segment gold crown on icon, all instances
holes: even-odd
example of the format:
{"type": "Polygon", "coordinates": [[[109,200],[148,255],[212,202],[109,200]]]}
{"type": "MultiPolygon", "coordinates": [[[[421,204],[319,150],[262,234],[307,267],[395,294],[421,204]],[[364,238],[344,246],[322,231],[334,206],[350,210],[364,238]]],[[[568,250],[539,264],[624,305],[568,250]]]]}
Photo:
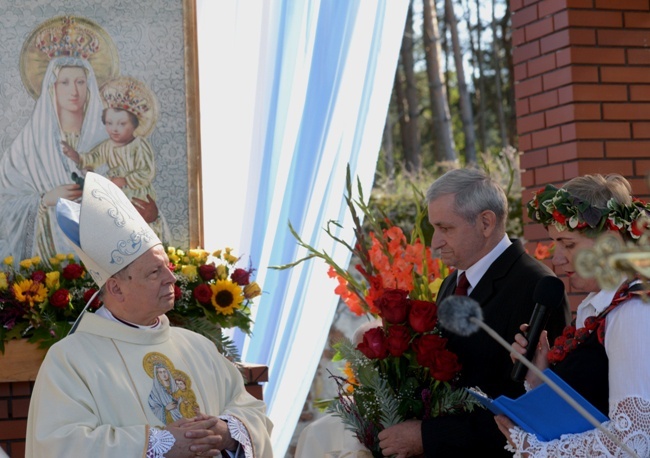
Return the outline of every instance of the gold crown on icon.
{"type": "Polygon", "coordinates": [[[120,77],[107,83],[102,89],[102,96],[105,102],[106,108],[122,109],[130,112],[142,120],[150,109],[150,105],[147,97],[145,93],[147,91],[138,80],[128,77],[120,77]]]}
{"type": "Polygon", "coordinates": [[[79,57],[84,59],[88,59],[92,55],[98,51],[100,46],[98,37],[89,29],[77,24],[74,17],[66,16],[62,18],[62,25],[54,25],[43,30],[38,36],[35,43],[36,47],[50,58],[65,56],[79,57]]]}

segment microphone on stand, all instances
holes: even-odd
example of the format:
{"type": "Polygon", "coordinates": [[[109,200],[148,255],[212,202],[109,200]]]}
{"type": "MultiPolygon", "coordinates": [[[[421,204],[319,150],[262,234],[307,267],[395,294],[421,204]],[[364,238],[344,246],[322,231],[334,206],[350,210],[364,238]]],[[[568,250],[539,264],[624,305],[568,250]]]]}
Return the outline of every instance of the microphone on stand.
{"type": "MultiPolygon", "coordinates": [[[[539,340],[541,333],[544,329],[552,312],[561,306],[565,288],[563,281],[554,276],[546,276],[539,280],[535,287],[533,294],[533,299],[536,304],[528,324],[528,328],[524,334],[528,342],[525,358],[530,361],[533,359],[539,340]]],[[[528,368],[518,360],[515,361],[511,376],[514,381],[523,382],[527,373],[528,368]]]]}
{"type": "Polygon", "coordinates": [[[486,332],[520,362],[535,374],[592,425],[608,437],[614,443],[633,457],[639,458],[638,455],[609,431],[583,407],[531,362],[518,352],[495,331],[483,322],[482,311],[478,302],[468,296],[449,296],[442,301],[438,307],[438,321],[441,326],[449,331],[462,336],[468,336],[476,332],[481,328],[486,332]]]}

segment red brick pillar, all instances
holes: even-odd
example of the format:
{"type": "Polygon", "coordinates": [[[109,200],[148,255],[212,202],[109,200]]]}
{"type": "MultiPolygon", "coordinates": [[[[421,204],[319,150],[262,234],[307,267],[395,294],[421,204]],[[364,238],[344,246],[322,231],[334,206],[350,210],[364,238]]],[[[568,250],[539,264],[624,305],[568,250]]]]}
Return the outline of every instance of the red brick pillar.
{"type": "MultiPolygon", "coordinates": [[[[647,196],[646,175],[650,169],[650,0],[510,0],[512,15],[512,33],[515,91],[519,148],[523,153],[521,160],[524,200],[528,201],[535,190],[548,183],[560,184],[576,176],[591,173],[621,173],[630,181],[636,195],[647,196]]],[[[540,225],[528,224],[524,231],[530,253],[538,240],[546,239],[546,233],[540,225]]],[[[572,304],[576,307],[579,297],[572,297],[572,304]]]]}
{"type": "Polygon", "coordinates": [[[12,458],[25,458],[25,437],[29,404],[33,382],[0,382],[0,447],[12,458]]]}

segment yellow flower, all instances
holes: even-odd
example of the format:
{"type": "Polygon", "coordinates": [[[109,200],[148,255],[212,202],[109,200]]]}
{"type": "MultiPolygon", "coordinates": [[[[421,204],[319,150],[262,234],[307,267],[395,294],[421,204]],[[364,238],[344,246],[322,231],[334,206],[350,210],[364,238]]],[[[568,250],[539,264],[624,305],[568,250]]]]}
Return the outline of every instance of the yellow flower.
{"type": "Polygon", "coordinates": [[[234,313],[234,310],[240,308],[243,301],[242,291],[239,285],[229,280],[218,280],[216,284],[210,285],[212,292],[212,297],[211,301],[217,312],[226,315],[230,315],[234,313]]]}
{"type": "Polygon", "coordinates": [[[225,266],[221,264],[219,264],[216,268],[216,278],[220,280],[224,280],[227,278],[228,272],[225,266]]]}
{"type": "Polygon", "coordinates": [[[59,261],[63,261],[67,259],[68,255],[59,253],[60,254],[56,254],[56,259],[59,261]]]}
{"type": "Polygon", "coordinates": [[[231,264],[235,264],[238,260],[239,258],[230,254],[231,253],[228,253],[224,254],[224,260],[229,263],[231,264]]]}
{"type": "Polygon", "coordinates": [[[49,261],[51,266],[58,266],[60,264],[60,260],[56,257],[53,257],[49,259],[49,261]]]}
{"type": "Polygon", "coordinates": [[[67,259],[73,261],[71,260],[75,260],[75,257],[73,253],[69,253],[68,255],[67,253],[67,259]]]}
{"type": "Polygon", "coordinates": [[[4,272],[0,272],[0,290],[6,290],[8,287],[8,282],[6,274],[4,272]]]}
{"type": "Polygon", "coordinates": [[[261,290],[259,286],[256,282],[252,282],[250,283],[244,287],[244,295],[246,299],[251,299],[261,295],[261,290]]]}
{"type": "Polygon", "coordinates": [[[22,267],[24,269],[28,269],[32,266],[32,262],[31,259],[26,259],[21,261],[20,262],[20,267],[22,267]]]}
{"type": "Polygon", "coordinates": [[[45,282],[47,287],[51,290],[55,290],[59,288],[60,284],[60,272],[56,271],[46,272],[46,278],[45,282]]]}
{"type": "Polygon", "coordinates": [[[212,256],[219,258],[221,258],[222,250],[217,250],[212,253],[212,256]]]}
{"type": "Polygon", "coordinates": [[[30,307],[33,307],[35,303],[43,302],[47,297],[47,290],[43,284],[39,282],[35,282],[32,280],[23,280],[17,283],[14,283],[13,288],[16,299],[20,302],[29,303],[30,307]]]}
{"type": "Polygon", "coordinates": [[[197,280],[198,272],[197,266],[193,265],[183,265],[181,268],[181,274],[187,278],[191,281],[197,280]]]}
{"type": "Polygon", "coordinates": [[[8,257],[4,258],[4,261],[3,261],[5,265],[12,265],[14,261],[14,260],[13,256],[6,256],[8,257]]]}
{"type": "Polygon", "coordinates": [[[431,282],[430,282],[428,286],[430,291],[432,294],[432,299],[435,301],[437,298],[438,293],[443,280],[442,278],[436,278],[431,282]]]}
{"type": "Polygon", "coordinates": [[[167,252],[168,256],[171,256],[175,254],[176,249],[174,247],[170,246],[167,248],[167,252]]]}
{"type": "Polygon", "coordinates": [[[178,249],[177,248],[176,253],[179,257],[181,257],[185,256],[185,252],[182,250],[178,249]]]}
{"type": "Polygon", "coordinates": [[[37,265],[40,264],[41,260],[41,258],[39,256],[35,256],[31,258],[31,261],[33,265],[37,265]]]}
{"type": "Polygon", "coordinates": [[[179,263],[177,262],[181,259],[175,254],[172,254],[168,255],[169,258],[172,263],[179,263]]]}
{"type": "Polygon", "coordinates": [[[194,250],[190,250],[190,257],[194,256],[196,257],[196,261],[200,264],[205,264],[207,261],[209,255],[208,251],[198,248],[194,250]]]}
{"type": "Polygon", "coordinates": [[[185,264],[189,264],[190,262],[190,258],[188,256],[184,256],[182,259],[182,263],[185,264]]]}

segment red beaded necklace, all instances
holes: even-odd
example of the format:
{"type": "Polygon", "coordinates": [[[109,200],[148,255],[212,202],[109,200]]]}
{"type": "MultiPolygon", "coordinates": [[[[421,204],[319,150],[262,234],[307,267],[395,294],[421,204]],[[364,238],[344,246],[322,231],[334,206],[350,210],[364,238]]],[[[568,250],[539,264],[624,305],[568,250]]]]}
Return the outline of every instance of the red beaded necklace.
{"type": "Polygon", "coordinates": [[[575,318],[571,325],[565,327],[562,334],[555,339],[553,347],[549,351],[547,358],[550,364],[555,364],[565,359],[568,353],[574,350],[588,338],[594,330],[596,331],[599,343],[603,345],[605,333],[605,319],[607,315],[619,305],[633,297],[648,293],[644,291],[641,284],[640,284],[637,279],[624,283],[617,291],[610,305],[598,315],[589,317],[585,320],[584,327],[576,330],[575,318]]]}

